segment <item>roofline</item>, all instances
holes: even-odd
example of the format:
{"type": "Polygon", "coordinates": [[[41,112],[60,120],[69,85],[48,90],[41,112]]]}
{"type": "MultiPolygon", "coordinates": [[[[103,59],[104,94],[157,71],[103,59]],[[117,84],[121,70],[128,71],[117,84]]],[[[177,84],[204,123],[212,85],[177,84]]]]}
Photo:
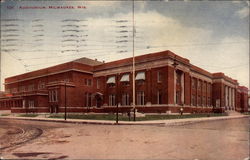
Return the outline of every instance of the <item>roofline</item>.
{"type": "Polygon", "coordinates": [[[20,80],[10,82],[4,83],[4,85],[9,84],[11,84],[19,82],[23,82],[23,81],[35,79],[48,76],[58,74],[67,72],[72,71],[80,72],[84,73],[93,74],[93,72],[84,71],[76,69],[67,69],[69,70],[65,70],[58,72],[57,72],[46,74],[39,76],[38,76],[27,78],[20,80]]]}

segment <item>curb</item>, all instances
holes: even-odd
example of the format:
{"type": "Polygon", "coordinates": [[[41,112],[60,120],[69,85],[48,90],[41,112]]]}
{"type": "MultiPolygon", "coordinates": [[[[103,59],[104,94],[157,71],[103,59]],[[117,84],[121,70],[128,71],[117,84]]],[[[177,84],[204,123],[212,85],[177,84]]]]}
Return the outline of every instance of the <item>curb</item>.
{"type": "Polygon", "coordinates": [[[163,120],[147,121],[149,122],[143,121],[131,122],[121,121],[117,124],[116,122],[112,121],[103,121],[93,120],[95,121],[87,120],[79,120],[69,119],[65,121],[64,119],[55,119],[41,118],[37,118],[17,117],[0,117],[0,119],[9,119],[35,121],[51,122],[62,123],[66,123],[83,124],[87,124],[106,125],[157,125],[174,126],[178,126],[196,123],[214,121],[219,120],[223,120],[234,119],[250,117],[250,116],[246,115],[241,115],[239,116],[234,116],[216,117],[202,118],[182,119],[163,120]]]}
{"type": "Polygon", "coordinates": [[[166,126],[178,126],[190,124],[196,123],[207,122],[215,121],[220,120],[238,119],[243,118],[248,118],[246,117],[250,118],[250,116],[246,115],[241,115],[239,116],[229,116],[217,117],[213,117],[201,119],[195,119],[195,118],[191,120],[183,119],[183,121],[179,120],[181,121],[177,122],[179,121],[175,122],[168,122],[170,123],[166,122],[165,125],[166,126]]]}
{"type": "Polygon", "coordinates": [[[141,122],[129,122],[121,121],[117,123],[113,121],[100,121],[96,120],[96,121],[79,120],[69,119],[65,121],[66,120],[60,119],[49,119],[35,118],[19,117],[0,117],[0,119],[10,119],[21,120],[25,120],[30,121],[28,120],[35,121],[51,122],[62,123],[66,123],[83,124],[88,124],[105,125],[163,125],[166,123],[162,122],[154,122],[148,123],[146,122],[144,123],[140,121],[141,122]]]}

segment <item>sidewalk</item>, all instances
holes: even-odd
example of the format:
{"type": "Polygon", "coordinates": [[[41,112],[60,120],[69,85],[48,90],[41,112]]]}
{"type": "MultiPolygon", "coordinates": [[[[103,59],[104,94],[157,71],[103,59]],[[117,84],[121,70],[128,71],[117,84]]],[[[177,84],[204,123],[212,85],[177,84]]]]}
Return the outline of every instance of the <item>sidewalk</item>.
{"type": "MultiPolygon", "coordinates": [[[[214,117],[194,118],[178,119],[162,120],[142,121],[119,121],[118,124],[121,125],[158,125],[175,126],[188,124],[202,122],[208,121],[223,120],[240,118],[249,117],[248,115],[234,115],[230,116],[214,117]]],[[[116,123],[115,121],[99,120],[93,120],[73,119],[67,119],[66,121],[63,119],[51,118],[31,117],[23,117],[5,116],[0,116],[0,119],[10,119],[23,120],[42,121],[50,122],[69,123],[86,124],[90,124],[109,125],[115,125],[116,123]]]]}

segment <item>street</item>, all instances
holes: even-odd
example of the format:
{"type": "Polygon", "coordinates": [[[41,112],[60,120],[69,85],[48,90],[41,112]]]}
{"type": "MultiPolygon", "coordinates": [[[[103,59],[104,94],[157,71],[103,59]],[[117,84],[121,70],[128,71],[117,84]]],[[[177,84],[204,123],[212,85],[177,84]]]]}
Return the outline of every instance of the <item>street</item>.
{"type": "Polygon", "coordinates": [[[214,121],[197,123],[179,126],[167,126],[161,125],[157,126],[143,125],[103,125],[81,124],[71,124],[51,122],[45,122],[17,120],[0,119],[0,157],[4,158],[27,159],[148,159],[181,160],[242,160],[249,157],[249,118],[214,121]]]}

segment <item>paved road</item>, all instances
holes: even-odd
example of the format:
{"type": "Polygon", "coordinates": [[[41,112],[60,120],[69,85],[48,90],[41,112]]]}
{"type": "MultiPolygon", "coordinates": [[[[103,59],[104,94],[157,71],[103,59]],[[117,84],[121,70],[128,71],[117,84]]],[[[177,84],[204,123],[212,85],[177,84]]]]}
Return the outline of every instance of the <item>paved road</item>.
{"type": "Polygon", "coordinates": [[[48,122],[13,120],[8,120],[0,119],[0,151],[2,158],[42,159],[40,158],[49,159],[139,159],[190,160],[242,160],[249,156],[249,118],[236,119],[216,121],[198,123],[180,126],[157,126],[105,125],[69,124],[48,122]]]}

